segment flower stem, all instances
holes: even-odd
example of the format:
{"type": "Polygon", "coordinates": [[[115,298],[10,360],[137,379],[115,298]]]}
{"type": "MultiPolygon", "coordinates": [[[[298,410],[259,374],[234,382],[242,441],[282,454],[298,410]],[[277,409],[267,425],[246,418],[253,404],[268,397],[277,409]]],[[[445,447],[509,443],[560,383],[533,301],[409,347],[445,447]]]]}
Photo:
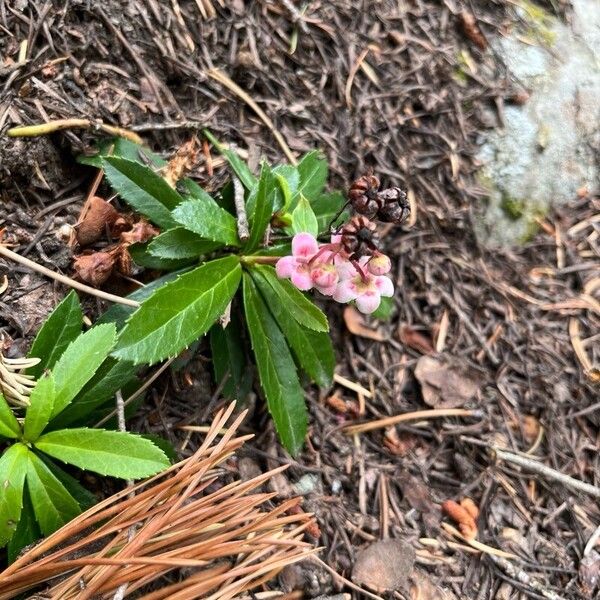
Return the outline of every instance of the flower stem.
{"type": "Polygon", "coordinates": [[[279,256],[250,255],[248,256],[241,256],[240,259],[243,264],[251,265],[254,264],[269,264],[273,265],[277,263],[281,257],[279,256]]]}

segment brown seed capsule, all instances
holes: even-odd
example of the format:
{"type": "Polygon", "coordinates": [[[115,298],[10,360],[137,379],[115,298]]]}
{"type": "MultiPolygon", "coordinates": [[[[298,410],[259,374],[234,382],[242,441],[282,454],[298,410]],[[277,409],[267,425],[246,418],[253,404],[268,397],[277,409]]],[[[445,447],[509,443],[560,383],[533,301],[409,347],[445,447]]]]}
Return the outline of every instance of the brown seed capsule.
{"type": "Polygon", "coordinates": [[[356,212],[369,218],[371,218],[375,216],[380,206],[377,200],[377,194],[380,184],[378,178],[373,175],[363,175],[354,182],[351,186],[348,195],[349,200],[353,208],[356,212]]]}
{"type": "Polygon", "coordinates": [[[340,231],[342,248],[349,256],[353,261],[363,256],[371,256],[374,251],[378,250],[378,238],[376,232],[376,225],[363,215],[355,215],[344,225],[340,231]]]}
{"type": "Polygon", "coordinates": [[[400,223],[407,219],[410,214],[410,205],[407,199],[406,193],[398,187],[393,187],[378,192],[377,199],[379,207],[376,218],[383,222],[396,223],[400,223]]]}

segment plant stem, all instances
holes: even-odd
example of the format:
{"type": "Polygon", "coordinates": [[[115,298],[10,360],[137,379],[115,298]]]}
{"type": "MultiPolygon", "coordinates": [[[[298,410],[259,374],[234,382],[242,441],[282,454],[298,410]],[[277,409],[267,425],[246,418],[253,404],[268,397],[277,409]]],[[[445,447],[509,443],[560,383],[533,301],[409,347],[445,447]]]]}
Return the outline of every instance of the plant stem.
{"type": "Polygon", "coordinates": [[[0,245],[0,255],[4,256],[43,275],[44,275],[68,286],[97,297],[109,301],[137,308],[141,305],[136,301],[111,294],[81,283],[59,273],[53,271],[10,250],[4,246],[0,245]]]}
{"type": "Polygon", "coordinates": [[[233,174],[232,179],[234,190],[234,202],[237,215],[237,223],[238,235],[241,241],[243,242],[249,239],[250,235],[249,230],[249,226],[245,207],[244,190],[240,180],[233,174]]]}
{"type": "Polygon", "coordinates": [[[243,264],[251,265],[254,264],[268,264],[275,265],[281,257],[277,256],[270,256],[252,255],[247,256],[241,256],[240,259],[243,264]]]}

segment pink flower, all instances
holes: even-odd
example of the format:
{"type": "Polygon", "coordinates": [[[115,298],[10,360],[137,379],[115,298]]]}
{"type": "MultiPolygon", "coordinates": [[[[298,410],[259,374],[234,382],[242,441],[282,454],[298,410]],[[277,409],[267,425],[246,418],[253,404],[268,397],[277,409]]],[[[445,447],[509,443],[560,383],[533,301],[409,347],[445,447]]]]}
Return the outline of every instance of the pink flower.
{"type": "Polygon", "coordinates": [[[374,275],[368,272],[362,275],[356,269],[354,275],[340,281],[332,297],[338,302],[346,303],[354,300],[359,311],[365,314],[369,314],[375,311],[379,307],[382,296],[392,297],[394,293],[394,289],[393,284],[390,278],[382,275],[374,275]]]}
{"type": "Polygon", "coordinates": [[[367,264],[367,267],[369,272],[375,275],[383,275],[389,273],[391,269],[391,262],[389,257],[379,252],[375,252],[367,264]]]}
{"type": "Polygon", "coordinates": [[[311,268],[310,260],[318,251],[318,243],[313,235],[306,233],[299,233],[294,236],[292,240],[292,255],[283,257],[276,263],[276,273],[281,278],[290,278],[294,286],[303,291],[310,290],[314,284],[311,275],[311,268]]]}

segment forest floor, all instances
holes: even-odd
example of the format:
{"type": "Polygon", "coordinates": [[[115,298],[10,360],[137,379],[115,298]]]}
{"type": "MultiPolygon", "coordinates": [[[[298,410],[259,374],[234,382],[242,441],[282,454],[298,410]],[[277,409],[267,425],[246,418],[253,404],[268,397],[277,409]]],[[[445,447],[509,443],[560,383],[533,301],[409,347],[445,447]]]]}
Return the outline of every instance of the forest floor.
{"type": "MultiPolygon", "coordinates": [[[[406,188],[414,208],[409,224],[386,229],[385,250],[395,260],[396,308],[389,322],[360,321],[354,312],[326,303],[337,352],[336,385],[332,390],[307,392],[311,421],[305,451],[293,461],[280,447],[260,399],[253,401],[245,429],[257,435],[232,465],[245,477],[285,462],[292,466],[270,484],[283,496],[302,494],[304,510],[317,514],[322,559],[340,576],[351,579],[360,549],[381,538],[400,538],[416,551],[412,598],[593,598],[600,568],[600,556],[589,541],[599,525],[600,447],[600,405],[598,395],[600,260],[598,237],[600,201],[584,190],[570,203],[539,219],[539,230],[524,246],[491,249],[473,231],[486,194],[477,182],[477,143],[480,132],[502,126],[503,105],[526,101],[526,93],[489,48],[488,39],[520,25],[512,0],[444,0],[309,2],[304,13],[296,12],[293,2],[222,0],[66,2],[0,0],[0,132],[11,126],[65,118],[97,119],[138,132],[155,151],[167,156],[206,125],[220,139],[247,151],[251,162],[286,160],[277,139],[248,103],[222,81],[235,81],[268,116],[295,155],[319,147],[329,160],[331,189],[344,188],[370,166],[385,184],[406,188]],[[479,508],[477,540],[486,546],[480,552],[452,533],[439,505],[447,499],[471,498],[479,508]],[[340,427],[423,409],[476,408],[475,416],[429,418],[347,435],[340,427]],[[497,549],[518,556],[508,562],[497,549]]],[[[72,253],[60,235],[62,225],[75,223],[96,172],[75,162],[76,155],[90,150],[100,134],[89,130],[71,130],[34,140],[0,137],[0,225],[14,250],[54,270],[72,275],[72,253]]],[[[216,395],[206,348],[203,344],[183,369],[159,377],[129,427],[163,435],[188,457],[198,443],[179,426],[205,424],[224,402],[216,395]]],[[[24,269],[0,260],[0,284],[7,274],[6,287],[0,297],[0,323],[8,355],[22,355],[44,318],[68,290],[24,269]]],[[[287,569],[269,589],[304,592],[306,598],[343,591],[364,597],[328,572],[301,565],[287,569]]],[[[209,176],[202,160],[191,175],[210,191],[229,176],[224,168],[209,176]]],[[[546,8],[568,19],[568,5],[548,1],[546,8]]],[[[96,299],[86,299],[86,313],[93,320],[101,308],[96,299]]],[[[404,598],[408,592],[401,587],[382,596],[404,598]]],[[[112,282],[106,289],[121,291],[123,282],[112,282]]]]}

